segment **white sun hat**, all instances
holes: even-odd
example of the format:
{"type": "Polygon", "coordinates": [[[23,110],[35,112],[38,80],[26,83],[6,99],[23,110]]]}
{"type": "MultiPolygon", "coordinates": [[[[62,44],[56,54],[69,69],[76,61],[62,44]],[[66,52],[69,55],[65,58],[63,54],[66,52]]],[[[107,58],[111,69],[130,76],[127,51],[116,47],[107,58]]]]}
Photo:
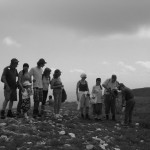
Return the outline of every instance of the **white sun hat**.
{"type": "Polygon", "coordinates": [[[83,73],[79,76],[82,78],[86,77],[88,76],[84,73],[83,73]]]}
{"type": "Polygon", "coordinates": [[[23,86],[27,86],[32,84],[28,81],[25,81],[23,84],[23,86]]]}

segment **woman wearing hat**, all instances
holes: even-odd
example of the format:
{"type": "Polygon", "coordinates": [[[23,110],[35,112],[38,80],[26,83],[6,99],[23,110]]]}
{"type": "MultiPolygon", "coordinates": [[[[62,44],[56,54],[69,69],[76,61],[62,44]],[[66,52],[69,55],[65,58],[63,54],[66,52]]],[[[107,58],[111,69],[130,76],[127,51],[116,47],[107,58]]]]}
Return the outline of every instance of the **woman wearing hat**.
{"type": "Polygon", "coordinates": [[[83,72],[80,76],[81,78],[82,79],[77,82],[76,91],[77,100],[80,108],[79,108],[81,112],[81,117],[84,118],[84,115],[86,119],[89,119],[89,91],[88,82],[86,81],[87,75],[84,73],[83,72]],[[85,109],[85,116],[84,113],[84,107],[85,109]]]}
{"type": "Polygon", "coordinates": [[[60,78],[61,74],[61,71],[58,69],[57,69],[54,71],[53,78],[51,81],[51,89],[53,89],[54,103],[54,113],[56,118],[58,118],[62,116],[59,114],[62,100],[62,90],[64,86],[63,85],[60,78]]]}

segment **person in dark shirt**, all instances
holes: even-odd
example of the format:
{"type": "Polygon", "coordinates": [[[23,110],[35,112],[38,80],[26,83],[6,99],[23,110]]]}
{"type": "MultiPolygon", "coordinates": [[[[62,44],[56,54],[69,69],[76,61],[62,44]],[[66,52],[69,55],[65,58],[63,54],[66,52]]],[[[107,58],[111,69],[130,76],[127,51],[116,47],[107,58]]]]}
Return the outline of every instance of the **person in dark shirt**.
{"type": "Polygon", "coordinates": [[[5,67],[2,74],[1,79],[1,80],[4,84],[4,94],[5,100],[4,100],[1,112],[1,119],[5,119],[5,110],[7,106],[7,105],[9,101],[9,106],[8,110],[7,117],[14,117],[13,112],[12,114],[13,101],[17,101],[17,85],[16,78],[18,77],[18,73],[16,67],[17,69],[18,63],[19,62],[16,58],[12,58],[14,59],[11,59],[11,63],[10,66],[5,67]]]}
{"type": "Polygon", "coordinates": [[[135,104],[134,96],[132,90],[127,87],[122,83],[120,83],[118,89],[121,90],[122,94],[122,112],[126,112],[123,114],[125,114],[124,121],[124,125],[130,125],[132,123],[132,119],[133,111],[135,104]]]}

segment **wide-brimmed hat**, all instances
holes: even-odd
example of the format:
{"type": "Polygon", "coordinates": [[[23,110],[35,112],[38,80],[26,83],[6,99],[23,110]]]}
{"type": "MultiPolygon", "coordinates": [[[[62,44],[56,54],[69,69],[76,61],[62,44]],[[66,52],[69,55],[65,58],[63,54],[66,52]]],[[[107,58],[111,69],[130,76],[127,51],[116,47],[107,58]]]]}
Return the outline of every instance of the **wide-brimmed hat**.
{"type": "Polygon", "coordinates": [[[82,78],[86,78],[88,76],[84,73],[83,73],[79,76],[82,78]]]}
{"type": "Polygon", "coordinates": [[[25,81],[23,84],[23,86],[30,86],[32,84],[28,81],[25,81]]]}
{"type": "Polygon", "coordinates": [[[19,62],[16,58],[12,58],[11,60],[11,64],[18,63],[19,62]]]}

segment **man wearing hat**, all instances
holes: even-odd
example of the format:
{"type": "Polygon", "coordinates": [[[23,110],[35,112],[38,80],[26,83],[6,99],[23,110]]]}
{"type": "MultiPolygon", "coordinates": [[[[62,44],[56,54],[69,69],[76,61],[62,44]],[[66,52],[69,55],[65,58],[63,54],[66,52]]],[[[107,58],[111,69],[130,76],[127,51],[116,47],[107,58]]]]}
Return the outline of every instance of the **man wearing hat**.
{"type": "Polygon", "coordinates": [[[113,74],[111,77],[112,78],[107,79],[102,85],[105,89],[104,92],[104,96],[105,112],[107,121],[109,118],[109,114],[111,109],[112,119],[114,121],[116,120],[115,116],[116,100],[116,95],[114,94],[113,93],[114,90],[116,90],[119,84],[119,82],[117,80],[117,76],[113,74]]]}
{"type": "Polygon", "coordinates": [[[17,68],[18,64],[19,61],[15,58],[13,58],[12,60],[11,58],[11,62],[10,65],[4,68],[1,78],[1,80],[4,84],[4,94],[5,100],[4,100],[1,112],[1,119],[5,119],[5,110],[7,106],[7,105],[9,101],[9,106],[7,114],[7,117],[14,117],[13,112],[12,114],[13,101],[17,101],[17,84],[16,79],[18,76],[18,72],[16,68],[17,68]]]}
{"type": "Polygon", "coordinates": [[[33,77],[33,88],[34,94],[33,99],[34,97],[34,102],[33,117],[36,118],[38,116],[42,116],[39,113],[39,103],[43,101],[43,84],[42,79],[43,69],[42,69],[46,63],[44,59],[42,58],[37,62],[37,66],[32,68],[31,69],[29,72],[30,76],[33,77]]]}
{"type": "Polygon", "coordinates": [[[120,83],[118,89],[121,90],[122,96],[122,109],[123,113],[125,110],[124,125],[130,125],[132,122],[132,117],[133,111],[135,104],[134,96],[132,90],[127,87],[122,83],[120,83]]]}

